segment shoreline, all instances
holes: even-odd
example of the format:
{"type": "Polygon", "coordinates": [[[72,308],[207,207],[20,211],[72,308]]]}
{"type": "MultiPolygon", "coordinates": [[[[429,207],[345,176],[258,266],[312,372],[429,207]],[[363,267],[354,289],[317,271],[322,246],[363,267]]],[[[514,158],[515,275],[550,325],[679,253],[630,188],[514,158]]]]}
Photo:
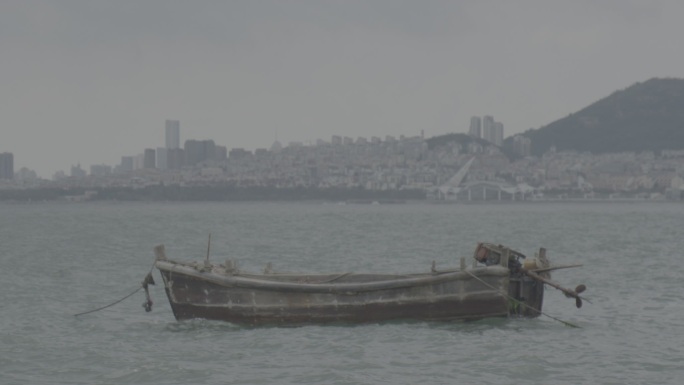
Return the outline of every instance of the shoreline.
{"type": "Polygon", "coordinates": [[[390,190],[369,190],[358,187],[341,188],[287,187],[283,188],[258,186],[248,187],[240,187],[228,185],[202,186],[154,185],[137,188],[126,187],[70,188],[44,188],[0,190],[0,202],[38,202],[49,201],[75,203],[105,201],[130,202],[315,202],[362,205],[383,204],[401,204],[411,202],[422,202],[428,204],[463,204],[467,205],[490,204],[517,204],[590,202],[628,202],[632,203],[653,202],[684,202],[680,199],[668,199],[663,193],[635,193],[631,195],[597,194],[592,197],[573,196],[572,194],[548,194],[548,197],[533,197],[523,200],[519,199],[459,200],[437,200],[429,198],[424,190],[418,189],[390,190]]]}

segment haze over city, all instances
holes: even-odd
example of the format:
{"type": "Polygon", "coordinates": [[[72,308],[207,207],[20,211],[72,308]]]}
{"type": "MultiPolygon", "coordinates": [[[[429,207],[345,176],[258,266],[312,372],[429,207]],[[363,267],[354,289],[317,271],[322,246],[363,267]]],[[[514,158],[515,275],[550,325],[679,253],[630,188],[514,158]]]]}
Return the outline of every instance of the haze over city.
{"type": "Polygon", "coordinates": [[[543,126],[633,83],[653,77],[684,77],[684,53],[677,42],[684,30],[679,18],[684,12],[684,4],[675,1],[643,2],[622,1],[561,3],[557,2],[343,1],[173,2],[151,0],[143,2],[65,1],[3,1],[0,5],[0,151],[14,153],[15,168],[28,167],[46,178],[75,164],[119,164],[122,155],[136,155],[146,148],[163,147],[165,119],[181,120],[182,139],[211,139],[226,147],[267,148],[277,137],[281,142],[329,140],[332,135],[357,136],[419,135],[422,129],[427,137],[453,132],[467,133],[471,116],[493,115],[505,125],[506,136],[543,126]]]}

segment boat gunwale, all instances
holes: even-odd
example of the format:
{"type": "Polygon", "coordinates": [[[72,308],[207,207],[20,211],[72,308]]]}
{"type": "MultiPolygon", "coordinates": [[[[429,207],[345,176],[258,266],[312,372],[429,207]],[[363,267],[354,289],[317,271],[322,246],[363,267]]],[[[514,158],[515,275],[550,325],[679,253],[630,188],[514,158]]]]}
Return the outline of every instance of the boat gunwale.
{"type": "Polygon", "coordinates": [[[171,274],[178,273],[226,287],[238,287],[262,290],[298,292],[310,292],[343,293],[366,292],[391,289],[397,289],[435,284],[449,281],[470,280],[475,276],[485,276],[492,275],[507,279],[509,275],[509,270],[501,266],[485,266],[469,269],[467,272],[460,270],[419,274],[413,276],[396,279],[387,279],[367,282],[341,283],[326,282],[320,283],[301,283],[277,281],[266,279],[268,275],[259,275],[251,274],[247,276],[239,274],[221,274],[213,272],[203,272],[191,265],[184,263],[167,260],[157,260],[154,265],[161,271],[167,271],[171,274]],[[264,277],[264,279],[256,278],[257,277],[264,277]]]}

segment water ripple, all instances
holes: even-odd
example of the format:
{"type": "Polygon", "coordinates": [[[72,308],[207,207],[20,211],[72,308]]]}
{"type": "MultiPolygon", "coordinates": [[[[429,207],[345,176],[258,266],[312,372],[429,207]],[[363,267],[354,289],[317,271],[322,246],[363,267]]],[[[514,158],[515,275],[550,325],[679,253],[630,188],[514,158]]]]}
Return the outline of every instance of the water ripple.
{"type": "Polygon", "coordinates": [[[684,205],[673,204],[426,205],[354,205],[230,203],[153,203],[64,205],[47,203],[32,205],[0,205],[0,256],[1,270],[0,383],[7,384],[284,384],[525,383],[678,384],[683,374],[678,336],[684,328],[684,295],[681,291],[682,270],[677,265],[684,242],[679,235],[684,205]],[[494,319],[463,323],[399,322],[386,324],[249,328],[221,322],[198,320],[175,322],[161,286],[151,287],[156,309],[146,314],[141,307],[142,292],[112,308],[75,318],[71,315],[110,303],[134,289],[152,264],[152,246],[163,242],[173,258],[203,259],[208,232],[212,233],[212,259],[235,258],[243,269],[259,271],[270,261],[278,271],[427,271],[434,259],[442,267],[457,266],[460,255],[470,257],[477,240],[508,244],[532,255],[537,247],[546,246],[553,263],[584,263],[584,268],[554,272],[554,278],[568,287],[585,282],[592,303],[578,309],[556,289],[545,292],[545,312],[582,326],[572,329],[551,319],[494,319]]]}

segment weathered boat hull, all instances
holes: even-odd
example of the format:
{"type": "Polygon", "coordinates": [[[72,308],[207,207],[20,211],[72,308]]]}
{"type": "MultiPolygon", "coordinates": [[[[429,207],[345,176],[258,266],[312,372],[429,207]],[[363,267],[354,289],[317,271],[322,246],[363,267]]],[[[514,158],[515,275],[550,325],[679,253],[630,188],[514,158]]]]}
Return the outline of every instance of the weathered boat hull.
{"type": "Polygon", "coordinates": [[[178,320],[197,318],[226,321],[238,324],[251,325],[279,324],[284,325],[338,323],[362,323],[398,320],[418,320],[435,321],[472,320],[490,317],[505,317],[512,313],[527,316],[537,316],[541,308],[543,286],[521,278],[512,280],[509,269],[499,265],[452,271],[405,275],[345,274],[337,275],[297,275],[275,274],[253,275],[230,272],[223,266],[177,263],[158,257],[156,264],[161,273],[173,313],[178,320]],[[517,299],[513,305],[510,298],[519,298],[533,305],[522,305],[517,299]]]}
{"type": "MultiPolygon", "coordinates": [[[[325,288],[303,292],[284,289],[277,291],[256,287],[240,287],[224,285],[194,276],[162,269],[162,275],[173,312],[177,319],[202,318],[227,321],[242,324],[289,324],[345,322],[376,322],[396,319],[439,320],[475,319],[508,315],[508,302],[499,292],[483,287],[481,283],[474,280],[442,280],[438,282],[430,282],[416,286],[391,288],[366,291],[343,290],[332,292],[325,288]]],[[[498,274],[481,276],[488,282],[501,288],[505,277],[498,274]]]]}

